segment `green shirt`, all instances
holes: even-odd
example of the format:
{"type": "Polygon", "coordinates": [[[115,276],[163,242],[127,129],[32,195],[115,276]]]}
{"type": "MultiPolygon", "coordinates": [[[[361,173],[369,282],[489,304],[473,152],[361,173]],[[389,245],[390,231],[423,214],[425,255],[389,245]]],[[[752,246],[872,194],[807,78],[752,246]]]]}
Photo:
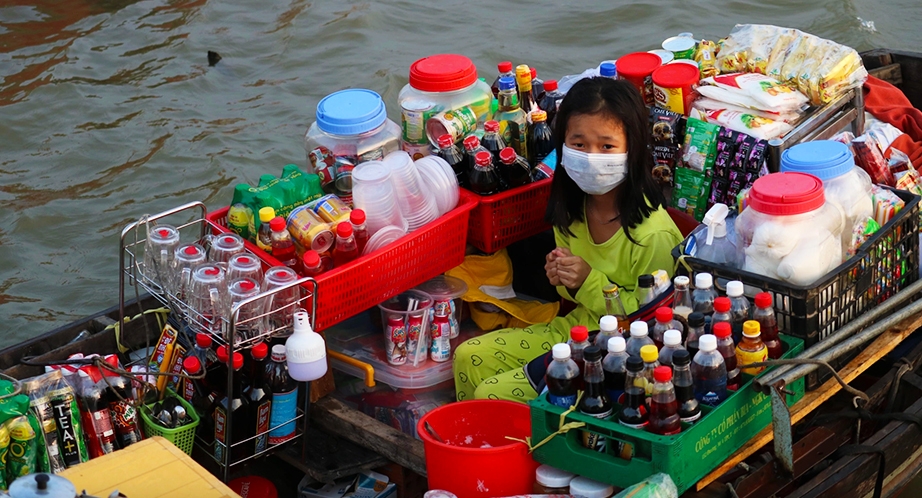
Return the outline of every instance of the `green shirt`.
{"type": "Polygon", "coordinates": [[[555,228],[554,233],[557,246],[568,248],[574,255],[582,257],[592,270],[574,297],[565,286],[557,286],[558,293],[564,298],[577,303],[578,307],[568,315],[569,321],[585,325],[593,330],[598,328],[598,319],[606,313],[602,289],[611,283],[617,284],[621,290],[620,296],[627,313],[633,313],[639,309],[639,298],[636,294],[638,277],[643,274],[650,274],[659,269],[665,270],[672,277],[674,261],[670,251],[684,239],[665,208],[661,207],[641,223],[630,230],[631,237],[638,243],[631,242],[620,228],[609,240],[598,245],[593,241],[586,222],[575,222],[570,226],[573,236],[567,236],[555,228]]]}

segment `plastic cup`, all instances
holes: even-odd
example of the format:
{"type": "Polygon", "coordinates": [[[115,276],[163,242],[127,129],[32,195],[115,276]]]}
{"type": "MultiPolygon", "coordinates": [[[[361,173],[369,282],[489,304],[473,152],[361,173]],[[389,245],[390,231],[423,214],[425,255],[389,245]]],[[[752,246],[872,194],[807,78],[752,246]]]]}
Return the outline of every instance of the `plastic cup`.
{"type": "Polygon", "coordinates": [[[186,319],[194,333],[206,333],[215,336],[220,336],[222,332],[222,320],[226,315],[227,290],[226,281],[226,274],[222,266],[212,263],[204,263],[195,267],[192,271],[188,302],[189,307],[186,311],[186,319]]]}
{"type": "MultiPolygon", "coordinates": [[[[234,341],[240,341],[257,337],[264,331],[263,308],[264,303],[261,299],[240,307],[235,321],[235,330],[234,341]]],[[[228,287],[228,317],[233,310],[233,307],[252,297],[259,295],[260,291],[260,286],[257,280],[249,277],[241,277],[231,281],[228,287]]]]}
{"type": "Polygon", "coordinates": [[[170,225],[150,225],[145,245],[143,261],[144,265],[143,274],[151,280],[164,287],[168,287],[170,269],[176,248],[180,245],[180,235],[178,229],[170,225]]]}
{"type": "Polygon", "coordinates": [[[211,261],[217,263],[227,263],[231,257],[245,251],[244,242],[240,236],[234,233],[229,233],[210,237],[210,249],[209,256],[211,261]]]}
{"type": "Polygon", "coordinates": [[[251,278],[257,283],[262,281],[263,277],[262,265],[259,259],[253,254],[249,252],[245,252],[233,255],[228,262],[227,279],[230,281],[240,278],[247,277],[251,278]]]}

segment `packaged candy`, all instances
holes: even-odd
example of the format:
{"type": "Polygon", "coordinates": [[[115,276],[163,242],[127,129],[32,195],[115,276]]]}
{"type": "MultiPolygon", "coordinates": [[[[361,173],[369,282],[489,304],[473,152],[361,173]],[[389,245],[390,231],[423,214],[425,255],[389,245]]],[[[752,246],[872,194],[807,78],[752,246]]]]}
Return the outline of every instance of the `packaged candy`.
{"type": "Polygon", "coordinates": [[[882,152],[875,138],[869,135],[863,135],[852,140],[852,146],[855,153],[855,161],[857,165],[866,171],[871,178],[873,183],[890,186],[895,186],[895,180],[890,170],[889,164],[884,157],[882,152]]]}
{"type": "Polygon", "coordinates": [[[705,172],[712,169],[716,155],[717,136],[720,126],[697,119],[689,118],[686,125],[685,139],[682,158],[684,162],[688,167],[700,172],[705,172]]]}
{"type": "Polygon", "coordinates": [[[855,226],[852,232],[852,239],[847,254],[847,258],[850,258],[856,255],[862,244],[868,240],[871,236],[880,229],[880,225],[872,218],[868,218],[855,226]]]}
{"type": "Polygon", "coordinates": [[[874,218],[877,223],[882,226],[886,224],[889,220],[905,206],[904,201],[891,191],[878,185],[872,185],[872,196],[874,203],[874,218]]]}
{"type": "Polygon", "coordinates": [[[698,63],[701,79],[718,75],[719,71],[716,66],[716,60],[717,44],[708,40],[701,40],[698,44],[694,59],[698,63]]]}

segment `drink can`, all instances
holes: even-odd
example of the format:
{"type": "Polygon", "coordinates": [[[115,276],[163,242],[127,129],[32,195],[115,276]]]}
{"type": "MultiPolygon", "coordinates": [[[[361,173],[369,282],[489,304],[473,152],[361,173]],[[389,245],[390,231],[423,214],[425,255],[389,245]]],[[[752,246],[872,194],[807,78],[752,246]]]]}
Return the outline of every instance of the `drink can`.
{"type": "Polygon", "coordinates": [[[663,41],[662,48],[673,53],[675,59],[692,59],[695,53],[696,46],[697,42],[694,38],[686,36],[674,36],[663,41]]]}
{"type": "Polygon", "coordinates": [[[325,191],[332,189],[336,173],[335,164],[335,159],[331,151],[325,147],[319,146],[309,152],[308,157],[315,173],[319,176],[321,184],[321,188],[325,191]]]}
{"type": "Polygon", "coordinates": [[[348,221],[352,209],[335,194],[328,194],[310,204],[314,212],[324,221],[331,224],[337,224],[343,221],[348,221]]]}
{"type": "Polygon", "coordinates": [[[415,144],[407,142],[402,142],[401,149],[409,154],[414,161],[432,154],[431,145],[427,142],[424,144],[415,144]]]}
{"type": "Polygon", "coordinates": [[[419,314],[407,317],[407,360],[415,366],[425,363],[429,356],[428,340],[429,338],[429,330],[424,328],[424,317],[419,314]]]}
{"type": "Polygon", "coordinates": [[[438,112],[435,104],[429,101],[423,100],[407,100],[401,103],[402,133],[402,141],[406,144],[411,144],[418,145],[427,143],[426,128],[426,121],[438,112]]]}
{"type": "Polygon", "coordinates": [[[355,166],[354,162],[342,157],[336,157],[336,174],[334,184],[337,192],[344,194],[351,194],[352,190],[352,171],[354,170],[355,166]]]}
{"type": "Polygon", "coordinates": [[[426,123],[426,132],[432,146],[437,146],[439,137],[445,134],[449,134],[456,143],[461,138],[470,134],[475,130],[477,123],[477,115],[468,105],[460,108],[439,113],[431,117],[426,123]]]}
{"type": "Polygon", "coordinates": [[[385,327],[385,348],[388,363],[394,365],[402,365],[406,363],[408,350],[407,337],[407,330],[405,320],[400,315],[391,315],[387,320],[385,327]]]}
{"type": "Polygon", "coordinates": [[[320,253],[328,250],[333,245],[334,237],[330,225],[323,220],[307,206],[300,206],[292,211],[288,217],[288,229],[291,235],[302,247],[312,249],[320,253]]]}
{"type": "MultiPolygon", "coordinates": [[[[450,358],[450,340],[451,328],[448,320],[433,320],[430,329],[431,341],[430,355],[432,360],[438,362],[448,361],[450,358]]],[[[442,318],[444,315],[440,315],[442,318]]]]}

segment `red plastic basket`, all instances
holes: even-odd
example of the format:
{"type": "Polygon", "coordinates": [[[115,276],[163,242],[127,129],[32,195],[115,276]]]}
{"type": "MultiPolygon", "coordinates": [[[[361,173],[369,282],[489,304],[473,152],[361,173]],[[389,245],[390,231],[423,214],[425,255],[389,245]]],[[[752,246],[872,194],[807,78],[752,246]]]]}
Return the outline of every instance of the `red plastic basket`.
{"type": "MultiPolygon", "coordinates": [[[[461,190],[459,204],[452,210],[431,223],[368,255],[363,256],[346,265],[324,273],[316,277],[319,298],[315,320],[317,329],[322,330],[358,314],[397,294],[422,283],[462,263],[465,255],[467,229],[470,211],[477,206],[477,195],[461,190]]],[[[228,206],[206,215],[216,231],[229,232],[226,221],[228,206]]],[[[281,265],[279,261],[247,240],[246,247],[270,266],[281,265]]]]}
{"type": "Polygon", "coordinates": [[[545,179],[490,196],[479,196],[471,192],[469,193],[479,199],[479,203],[471,214],[467,238],[467,243],[487,253],[492,253],[501,249],[512,243],[526,238],[551,228],[544,220],[545,213],[549,198],[552,179],[545,179]]]}

